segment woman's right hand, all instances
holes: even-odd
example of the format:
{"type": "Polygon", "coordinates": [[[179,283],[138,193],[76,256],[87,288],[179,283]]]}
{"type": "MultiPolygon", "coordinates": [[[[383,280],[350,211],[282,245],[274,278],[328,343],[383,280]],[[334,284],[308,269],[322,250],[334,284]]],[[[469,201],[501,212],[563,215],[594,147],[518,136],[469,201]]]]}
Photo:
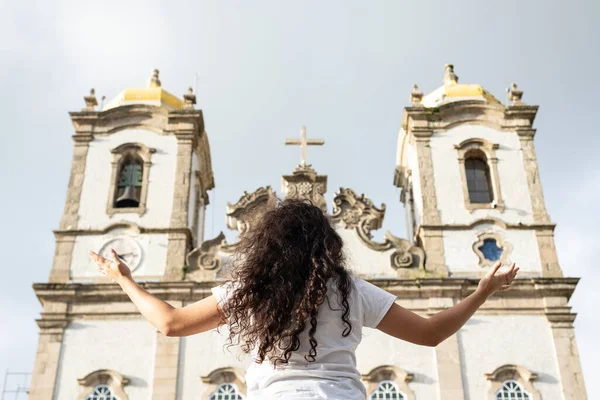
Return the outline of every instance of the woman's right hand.
{"type": "Polygon", "coordinates": [[[496,275],[497,270],[502,266],[502,262],[497,262],[483,278],[479,282],[477,290],[484,294],[488,297],[497,291],[504,291],[509,289],[512,281],[516,276],[519,269],[514,262],[508,271],[496,275]]]}

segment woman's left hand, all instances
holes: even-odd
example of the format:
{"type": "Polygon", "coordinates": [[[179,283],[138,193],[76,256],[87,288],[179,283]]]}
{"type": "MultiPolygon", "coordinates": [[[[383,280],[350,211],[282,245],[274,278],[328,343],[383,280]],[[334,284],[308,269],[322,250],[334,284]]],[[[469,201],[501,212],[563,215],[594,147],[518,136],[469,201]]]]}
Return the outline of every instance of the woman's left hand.
{"type": "Polygon", "coordinates": [[[477,290],[485,294],[486,298],[490,296],[497,291],[504,291],[510,289],[510,285],[516,276],[519,269],[514,262],[508,271],[496,275],[497,270],[502,266],[502,262],[497,262],[479,282],[477,290]]]}
{"type": "Polygon", "coordinates": [[[112,249],[111,250],[113,260],[109,260],[92,251],[89,252],[91,259],[97,264],[99,272],[110,278],[115,282],[120,284],[124,278],[132,279],[131,271],[127,265],[119,258],[117,253],[112,249]]]}

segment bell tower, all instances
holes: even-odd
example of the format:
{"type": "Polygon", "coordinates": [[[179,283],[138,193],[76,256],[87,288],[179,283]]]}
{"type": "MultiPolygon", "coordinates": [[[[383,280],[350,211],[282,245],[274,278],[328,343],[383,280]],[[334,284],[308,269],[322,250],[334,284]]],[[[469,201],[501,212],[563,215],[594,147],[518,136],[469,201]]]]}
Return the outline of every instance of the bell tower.
{"type": "Polygon", "coordinates": [[[423,248],[426,254],[426,269],[437,271],[443,276],[481,277],[495,261],[517,262],[521,269],[520,276],[563,277],[554,246],[554,226],[546,211],[534,148],[533,139],[536,131],[532,124],[539,108],[522,102],[523,93],[514,83],[509,90],[509,105],[504,105],[478,84],[460,84],[452,65],[446,65],[442,86],[425,96],[415,84],[410,97],[412,105],[404,109],[402,128],[399,135],[395,184],[402,189],[401,199],[406,207],[409,237],[423,248]]]}
{"type": "Polygon", "coordinates": [[[187,251],[203,240],[204,210],[208,200],[207,191],[214,187],[209,145],[204,126],[202,111],[194,109],[195,95],[191,89],[180,99],[162,88],[158,70],[154,70],[147,87],[127,89],[122,92],[101,110],[96,110],[97,100],[93,89],[85,99],[86,106],[82,111],[70,113],[74,128],[74,154],[65,207],[59,230],[55,231],[57,247],[49,282],[91,282],[102,281],[86,254],[89,249],[105,254],[113,247],[131,267],[136,279],[156,281],[180,280],[187,251]]]}
{"type": "Polygon", "coordinates": [[[180,99],[162,88],[158,70],[154,70],[147,87],[126,89],[99,111],[94,89],[85,98],[85,109],[69,113],[75,130],[73,159],[65,206],[59,229],[55,230],[56,250],[48,282],[32,285],[43,307],[41,315],[38,348],[31,384],[30,399],[79,398],[103,394],[127,398],[175,399],[179,345],[179,338],[167,338],[138,316],[135,308],[108,278],[98,273],[95,265],[89,260],[88,251],[93,250],[107,256],[112,247],[130,267],[135,280],[159,296],[180,284],[185,273],[186,253],[203,241],[204,210],[208,200],[207,191],[214,187],[209,144],[201,111],[194,108],[196,97],[191,89],[180,99]],[[109,339],[128,336],[125,348],[109,339]],[[129,377],[139,378],[141,383],[124,387],[132,381],[129,377]]]}

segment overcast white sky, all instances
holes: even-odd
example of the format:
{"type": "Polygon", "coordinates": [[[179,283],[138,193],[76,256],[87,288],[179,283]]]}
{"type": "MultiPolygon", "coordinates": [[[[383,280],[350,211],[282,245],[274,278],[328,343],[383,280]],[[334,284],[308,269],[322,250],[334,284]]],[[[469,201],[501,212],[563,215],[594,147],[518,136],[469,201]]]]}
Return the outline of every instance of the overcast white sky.
{"type": "Polygon", "coordinates": [[[594,261],[600,219],[596,213],[599,194],[597,99],[599,90],[598,2],[514,1],[449,1],[421,2],[389,1],[196,1],[192,2],[124,1],[0,1],[0,188],[2,275],[0,282],[0,370],[31,371],[35,356],[40,308],[30,284],[47,280],[55,247],[52,229],[57,229],[64,203],[72,156],[72,127],[67,112],[80,110],[91,86],[108,100],[127,87],[144,87],[152,68],[160,68],[163,87],[180,97],[197,77],[198,104],[204,111],[217,188],[211,195],[206,232],[207,239],[225,228],[225,203],[237,201],[241,193],[269,184],[280,193],[280,175],[290,173],[299,160],[299,149],[282,146],[283,139],[298,136],[300,125],[307,125],[309,136],[326,139],[326,147],[309,149],[309,160],[318,172],[329,175],[328,201],[340,185],[365,193],[376,203],[388,206],[384,229],[404,237],[404,218],[398,190],[392,184],[398,130],[413,82],[426,93],[441,85],[444,63],[453,63],[462,83],[479,83],[504,102],[508,85],[515,81],[524,91],[524,102],[540,105],[535,142],[548,211],[557,224],[556,241],[561,265],[566,276],[582,278],[572,299],[578,345],[590,398],[600,398],[599,367],[600,351],[597,282],[600,272],[594,261]]]}

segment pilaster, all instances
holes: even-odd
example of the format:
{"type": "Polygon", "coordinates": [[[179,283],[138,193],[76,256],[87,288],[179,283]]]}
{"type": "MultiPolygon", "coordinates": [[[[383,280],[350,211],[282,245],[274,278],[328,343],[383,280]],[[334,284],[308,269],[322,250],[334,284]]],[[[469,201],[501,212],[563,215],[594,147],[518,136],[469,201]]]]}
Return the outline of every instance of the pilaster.
{"type": "Polygon", "coordinates": [[[420,239],[426,255],[425,260],[425,269],[430,272],[437,272],[440,276],[447,277],[449,274],[445,261],[443,237],[443,229],[433,229],[420,226],[417,234],[420,239]]]}
{"type": "Polygon", "coordinates": [[[550,220],[546,210],[542,187],[540,180],[537,160],[534,147],[533,140],[535,133],[535,129],[518,129],[516,131],[519,136],[525,171],[527,179],[531,201],[534,223],[548,223],[550,220]]]}
{"type": "Polygon", "coordinates": [[[55,231],[56,245],[52,268],[50,272],[49,279],[49,283],[64,283],[69,280],[69,276],[73,250],[76,236],[57,234],[55,231]]]}
{"type": "MultiPolygon", "coordinates": [[[[458,332],[445,340],[435,347],[435,352],[438,376],[439,396],[439,400],[462,400],[465,398],[464,393],[458,338],[458,332]]],[[[428,314],[433,315],[438,312],[453,306],[453,302],[452,298],[435,298],[430,298],[428,314]]]]}
{"type": "Polygon", "coordinates": [[[186,264],[186,256],[191,243],[189,235],[183,232],[171,232],[168,234],[167,257],[167,263],[164,274],[162,278],[163,281],[178,281],[183,279],[183,268],[186,264]]]}
{"type": "Polygon", "coordinates": [[[203,124],[202,113],[196,110],[183,110],[170,112],[168,117],[169,131],[177,137],[177,159],[174,186],[174,197],[170,225],[171,229],[187,230],[190,234],[177,231],[170,232],[168,236],[167,265],[162,280],[165,281],[182,279],[182,270],[185,264],[185,256],[188,252],[191,244],[191,232],[189,224],[189,213],[190,187],[192,183],[192,161],[192,154],[204,128],[203,124]]]}
{"type": "MultiPolygon", "coordinates": [[[[180,348],[180,337],[170,337],[166,336],[157,330],[153,380],[152,387],[152,400],[176,400],[177,392],[177,383],[180,348]]],[[[181,302],[176,302],[180,304],[171,304],[177,307],[181,307],[181,302]]]]}
{"type": "Polygon", "coordinates": [[[579,354],[572,322],[575,317],[574,313],[569,315],[564,315],[548,316],[550,321],[561,379],[563,394],[565,400],[587,400],[587,396],[579,354]]]}
{"type": "Polygon", "coordinates": [[[92,139],[92,135],[81,135],[77,134],[73,136],[74,144],[73,158],[64,211],[60,224],[60,229],[76,229],[78,221],[78,213],[81,196],[84,177],[87,155],[89,147],[89,143],[92,139]]]}
{"type": "Polygon", "coordinates": [[[562,277],[563,275],[562,270],[559,264],[557,253],[555,246],[553,226],[552,228],[539,228],[535,230],[540,254],[540,258],[542,266],[542,276],[547,277],[562,277]]]}
{"type": "Polygon", "coordinates": [[[423,219],[418,223],[427,224],[440,224],[440,218],[437,204],[432,157],[430,145],[430,139],[433,131],[412,131],[415,138],[418,161],[419,174],[423,205],[423,219]]]}
{"type": "Polygon", "coordinates": [[[60,355],[64,330],[68,324],[67,319],[42,319],[36,321],[40,329],[38,344],[29,394],[29,400],[44,400],[53,399],[56,382],[58,368],[60,360],[60,355]]]}

